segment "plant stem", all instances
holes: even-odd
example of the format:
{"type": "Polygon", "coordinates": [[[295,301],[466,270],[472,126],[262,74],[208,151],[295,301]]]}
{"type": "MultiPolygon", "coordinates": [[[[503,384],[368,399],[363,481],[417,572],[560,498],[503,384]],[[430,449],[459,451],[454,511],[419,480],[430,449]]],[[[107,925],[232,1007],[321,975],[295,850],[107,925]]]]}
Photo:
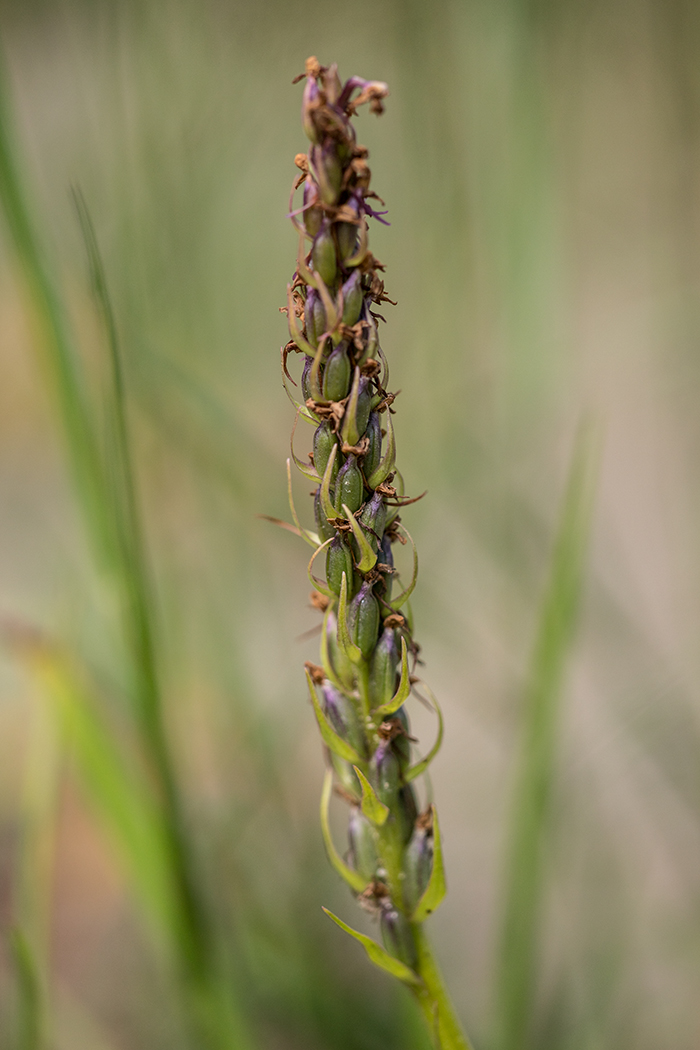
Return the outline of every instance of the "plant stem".
{"type": "Polygon", "coordinates": [[[422,924],[412,924],[418,956],[416,971],[424,981],[425,989],[415,990],[414,996],[424,1016],[436,1050],[473,1050],[463,1031],[422,924]]]}

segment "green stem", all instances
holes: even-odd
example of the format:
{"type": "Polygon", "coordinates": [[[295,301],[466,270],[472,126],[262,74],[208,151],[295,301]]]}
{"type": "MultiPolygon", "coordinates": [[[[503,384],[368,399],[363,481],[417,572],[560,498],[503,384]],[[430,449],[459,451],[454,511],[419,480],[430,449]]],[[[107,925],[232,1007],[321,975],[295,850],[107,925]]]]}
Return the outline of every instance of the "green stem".
{"type": "Polygon", "coordinates": [[[472,1046],[463,1031],[427,937],[421,924],[414,924],[413,929],[417,951],[417,971],[424,983],[424,988],[413,991],[415,998],[423,1014],[436,1050],[472,1050],[472,1046]]]}

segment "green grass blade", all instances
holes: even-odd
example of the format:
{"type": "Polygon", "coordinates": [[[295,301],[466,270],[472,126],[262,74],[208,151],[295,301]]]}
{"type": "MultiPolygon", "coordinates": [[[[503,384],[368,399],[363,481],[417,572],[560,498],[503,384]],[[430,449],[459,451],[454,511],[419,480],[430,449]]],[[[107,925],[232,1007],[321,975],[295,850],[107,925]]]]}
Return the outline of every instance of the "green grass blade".
{"type": "Polygon", "coordinates": [[[556,739],[567,658],[572,647],[591,517],[598,452],[597,435],[589,425],[579,433],[563,501],[558,536],[553,553],[549,581],[543,601],[525,697],[520,760],[515,786],[504,878],[504,906],[496,986],[496,1050],[522,1050],[528,1043],[537,970],[538,922],[545,885],[543,857],[547,818],[555,768],[556,739]]]}
{"type": "Polygon", "coordinates": [[[27,939],[21,930],[17,928],[11,932],[10,945],[17,986],[18,1000],[17,1035],[17,1050],[40,1050],[44,1043],[42,1028],[43,1007],[42,1003],[41,986],[38,969],[27,939]]]}

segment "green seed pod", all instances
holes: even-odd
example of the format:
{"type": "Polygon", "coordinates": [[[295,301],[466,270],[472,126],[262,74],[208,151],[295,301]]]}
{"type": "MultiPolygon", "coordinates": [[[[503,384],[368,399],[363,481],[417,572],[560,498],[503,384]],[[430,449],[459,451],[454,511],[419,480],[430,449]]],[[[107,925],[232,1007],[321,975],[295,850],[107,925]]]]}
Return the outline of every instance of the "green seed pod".
{"type": "Polygon", "coordinates": [[[326,315],[322,300],[318,294],[314,289],[310,288],[307,295],[305,306],[305,328],[308,341],[314,348],[318,347],[319,340],[326,330],[326,315]]]}
{"type": "Polygon", "coordinates": [[[362,653],[365,658],[369,658],[376,646],[380,619],[379,605],[372,592],[372,585],[365,581],[357,594],[350,604],[348,614],[349,625],[351,637],[362,653]]]}
{"type": "MultiPolygon", "coordinates": [[[[323,478],[333,447],[337,442],[328,420],[324,420],[316,429],[313,439],[313,449],[314,465],[320,477],[323,478]]],[[[334,483],[340,466],[338,453],[336,456],[331,473],[331,483],[334,483]]]]}
{"type": "Polygon", "coordinates": [[[335,143],[331,140],[327,145],[320,146],[316,145],[310,149],[310,160],[317,178],[321,198],[324,203],[330,205],[336,205],[342,183],[343,171],[338,155],[335,143]]]}
{"type": "Polygon", "coordinates": [[[375,553],[379,550],[380,543],[384,533],[386,517],[386,508],[383,497],[380,493],[375,492],[365,506],[358,520],[369,530],[367,537],[375,553]]]}
{"type": "Polygon", "coordinates": [[[370,414],[365,434],[369,440],[369,446],[363,457],[363,471],[366,478],[370,478],[379,465],[381,458],[381,446],[382,442],[381,425],[380,417],[378,413],[373,411],[370,414]]]}
{"type": "Polygon", "coordinates": [[[359,800],[358,783],[357,777],[351,764],[346,761],[333,752],[330,752],[330,760],[340,783],[343,788],[350,796],[359,800]]]}
{"type": "Polygon", "coordinates": [[[312,250],[312,259],[313,267],[328,287],[332,287],[335,283],[337,271],[336,251],[334,242],[328,227],[323,227],[315,239],[312,250]]]}
{"type": "Polygon", "coordinates": [[[320,486],[314,494],[314,513],[318,534],[323,541],[331,539],[335,534],[335,529],[328,521],[323,511],[320,498],[320,486]]]}
{"type": "Polygon", "coordinates": [[[352,326],[356,324],[359,319],[362,307],[363,297],[363,292],[361,284],[362,276],[359,270],[354,270],[349,278],[342,286],[343,296],[343,308],[342,321],[344,325],[352,326]]]}
{"type": "Polygon", "coordinates": [[[322,686],[322,691],[324,699],[324,708],[330,722],[338,735],[355,749],[362,756],[365,752],[365,737],[358,713],[352,700],[335,688],[327,679],[322,686]]]}
{"type": "Polygon", "coordinates": [[[323,218],[323,209],[316,204],[318,197],[318,190],[314,182],[307,178],[304,187],[304,195],[303,199],[304,205],[303,219],[306,232],[311,238],[315,237],[320,230],[323,218]]]}
{"type": "Polygon", "coordinates": [[[313,397],[312,396],[310,382],[312,363],[313,363],[311,358],[307,357],[303,369],[301,381],[301,385],[303,396],[305,401],[313,397]]]}
{"type": "Polygon", "coordinates": [[[343,400],[347,396],[350,384],[351,370],[351,364],[347,352],[347,347],[345,343],[341,343],[332,352],[324,368],[323,383],[323,395],[326,400],[335,402],[343,400]]]}
{"type": "Polygon", "coordinates": [[[358,466],[356,459],[353,455],[349,455],[348,460],[339,470],[336,481],[336,508],[340,515],[342,506],[346,505],[353,514],[359,509],[364,500],[364,484],[361,472],[358,466]]]}
{"type": "Polygon", "coordinates": [[[382,740],[373,755],[370,766],[372,783],[379,798],[392,812],[396,812],[401,784],[401,776],[398,760],[392,749],[390,741],[382,740]]]}
{"type": "Polygon", "coordinates": [[[386,703],[394,696],[397,686],[397,673],[400,657],[400,649],[397,643],[395,631],[391,628],[385,628],[381,636],[372,656],[369,674],[369,691],[371,706],[376,707],[386,703]]]}
{"type": "MultiPolygon", "coordinates": [[[[334,613],[330,613],[326,625],[326,638],[328,657],[331,667],[342,684],[348,689],[352,689],[354,680],[354,667],[343,650],[338,646],[337,633],[337,619],[334,613]]],[[[355,772],[351,770],[355,785],[352,790],[357,793],[357,779],[355,772]]]]}
{"type": "Polygon", "coordinates": [[[397,755],[402,774],[406,772],[410,764],[411,759],[410,724],[404,705],[396,711],[392,717],[400,722],[403,733],[397,734],[394,738],[392,742],[394,750],[397,755]]]}
{"type": "Polygon", "coordinates": [[[328,548],[326,560],[326,578],[329,589],[339,597],[341,589],[343,572],[345,572],[349,588],[353,577],[353,561],[350,549],[342,539],[336,536],[328,548]]]}
{"type": "MultiPolygon", "coordinates": [[[[390,536],[385,533],[382,540],[378,554],[378,565],[383,565],[393,570],[394,565],[393,554],[390,536]]],[[[393,574],[389,571],[378,570],[382,573],[382,578],[384,582],[384,600],[388,602],[391,597],[393,574]]]]}
{"type": "Polygon", "coordinates": [[[404,889],[404,901],[409,911],[413,911],[426,889],[432,872],[433,854],[433,847],[432,830],[423,826],[422,817],[415,826],[404,856],[403,869],[405,874],[404,889]]]}
{"type": "Polygon", "coordinates": [[[404,786],[399,790],[398,803],[398,815],[402,841],[405,845],[410,840],[418,813],[415,795],[412,786],[409,784],[404,786]]]}
{"type": "MultiPolygon", "coordinates": [[[[341,260],[344,265],[345,261],[353,255],[356,249],[358,234],[358,225],[350,222],[340,222],[336,224],[336,233],[341,260]]],[[[353,212],[359,221],[359,207],[356,198],[350,198],[344,207],[353,212]]]]}
{"type": "Polygon", "coordinates": [[[367,819],[363,816],[358,807],[353,807],[348,824],[348,834],[350,846],[350,857],[353,867],[369,882],[375,875],[378,863],[374,829],[367,819]]]}
{"type": "Polygon", "coordinates": [[[414,937],[408,918],[392,907],[382,909],[380,917],[380,925],[384,946],[389,953],[403,962],[412,969],[416,966],[417,956],[414,937]]]}
{"type": "Polygon", "coordinates": [[[367,428],[371,407],[372,397],[368,379],[364,376],[360,376],[359,369],[356,368],[352,387],[341,426],[341,434],[344,441],[353,446],[357,444],[367,428]]]}

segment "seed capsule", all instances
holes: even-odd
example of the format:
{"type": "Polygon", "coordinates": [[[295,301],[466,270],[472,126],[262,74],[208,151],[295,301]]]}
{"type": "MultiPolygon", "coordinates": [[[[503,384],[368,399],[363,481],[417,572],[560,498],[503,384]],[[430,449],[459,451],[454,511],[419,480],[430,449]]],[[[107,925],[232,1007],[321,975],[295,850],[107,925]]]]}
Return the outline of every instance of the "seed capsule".
{"type": "Polygon", "coordinates": [[[374,551],[378,551],[384,531],[386,516],[386,509],[383,497],[380,493],[375,492],[371,498],[366,504],[359,518],[360,522],[369,530],[368,539],[374,551]]]}
{"type": "Polygon", "coordinates": [[[400,768],[403,776],[409,766],[411,758],[410,727],[409,720],[404,705],[396,711],[392,717],[399,721],[404,732],[396,735],[392,741],[395,752],[399,760],[400,768]]]}
{"type": "Polygon", "coordinates": [[[314,289],[309,289],[306,300],[305,309],[305,325],[307,338],[313,347],[317,347],[321,336],[325,334],[326,330],[326,315],[322,300],[318,294],[314,289]]]}
{"type": "Polygon", "coordinates": [[[380,919],[380,925],[384,946],[389,953],[412,968],[416,966],[416,948],[413,933],[409,922],[405,916],[393,907],[382,908],[380,919]]]}
{"type": "Polygon", "coordinates": [[[335,205],[340,191],[343,173],[342,167],[339,160],[335,144],[332,140],[322,146],[314,145],[310,151],[310,160],[317,178],[321,198],[324,203],[330,205],[335,205]]]}
{"type": "Polygon", "coordinates": [[[369,446],[363,457],[363,470],[366,478],[370,477],[379,465],[381,457],[381,447],[382,439],[380,418],[378,412],[370,412],[368,423],[365,433],[369,441],[369,446]]]}
{"type": "Polygon", "coordinates": [[[344,325],[352,326],[356,324],[359,319],[362,307],[363,299],[363,292],[361,284],[362,276],[359,270],[354,270],[349,278],[342,286],[343,294],[343,308],[342,321],[344,325]]]}
{"type": "Polygon", "coordinates": [[[365,658],[369,657],[373,651],[377,641],[380,616],[378,603],[372,592],[372,587],[370,583],[364,582],[349,607],[348,616],[351,638],[359,648],[365,658]]]}
{"type": "Polygon", "coordinates": [[[433,846],[432,831],[421,826],[419,821],[415,827],[404,856],[403,869],[405,873],[404,890],[404,897],[407,908],[412,911],[416,906],[426,889],[431,875],[433,859],[433,846]]]}
{"type": "MultiPolygon", "coordinates": [[[[382,540],[378,554],[378,564],[387,566],[389,569],[393,569],[394,563],[391,540],[389,536],[385,533],[382,540]]],[[[393,574],[390,572],[384,572],[380,569],[384,583],[384,599],[388,602],[391,597],[393,574]]]]}
{"type": "Polygon", "coordinates": [[[397,807],[398,809],[398,822],[401,832],[402,843],[406,844],[410,840],[418,813],[415,795],[412,786],[409,784],[403,786],[399,792],[397,807]]]}
{"type": "Polygon", "coordinates": [[[310,237],[315,237],[321,227],[323,216],[323,209],[315,203],[318,199],[318,189],[315,183],[307,177],[304,187],[304,195],[303,197],[304,209],[303,213],[305,230],[310,237]]]}
{"type": "Polygon", "coordinates": [[[368,424],[371,406],[371,393],[368,379],[364,376],[359,376],[359,369],[356,369],[355,376],[343,419],[341,433],[344,441],[351,445],[356,445],[364,433],[368,424]]]}
{"type": "Polygon", "coordinates": [[[329,589],[339,597],[341,589],[343,571],[346,575],[348,588],[352,585],[354,567],[350,549],[342,539],[336,536],[329,546],[326,559],[326,578],[329,589]]]}
{"type": "Polygon", "coordinates": [[[398,760],[388,740],[382,740],[376,750],[371,761],[372,780],[377,794],[381,801],[385,803],[392,812],[396,812],[397,801],[401,785],[400,770],[398,760]]]}
{"type": "Polygon", "coordinates": [[[365,818],[357,807],[353,807],[348,824],[348,835],[350,847],[350,858],[355,869],[369,882],[375,875],[378,863],[374,831],[369,821],[365,818]]]}
{"type": "Polygon", "coordinates": [[[324,227],[319,232],[314,241],[312,252],[313,267],[321,277],[326,285],[330,287],[334,285],[337,271],[336,251],[332,236],[328,227],[324,227]]]}
{"type": "MultiPolygon", "coordinates": [[[[337,619],[334,613],[329,613],[326,628],[326,636],[328,656],[332,669],[343,685],[349,689],[353,688],[354,669],[352,664],[345,653],[338,644],[337,637],[337,619]]],[[[357,794],[357,778],[354,771],[350,770],[354,779],[354,786],[352,790],[357,794]]]]}
{"type": "Polygon", "coordinates": [[[324,369],[323,382],[323,394],[325,400],[339,402],[347,396],[350,384],[351,366],[345,343],[342,343],[332,351],[324,369]]]}
{"type": "Polygon", "coordinates": [[[364,501],[364,483],[356,459],[353,455],[349,455],[348,460],[339,470],[336,481],[336,508],[340,514],[343,505],[347,506],[352,513],[357,512],[364,501]]]}
{"type": "MultiPolygon", "coordinates": [[[[337,442],[328,420],[324,420],[316,429],[313,439],[313,450],[314,464],[320,477],[323,478],[333,447],[337,442]]],[[[331,482],[334,483],[339,467],[339,457],[337,453],[331,473],[331,482]]]]}
{"type": "Polygon", "coordinates": [[[313,397],[311,390],[310,381],[311,371],[313,362],[311,358],[307,357],[304,366],[301,379],[301,385],[303,396],[305,401],[313,397]]]}
{"type": "MultiPolygon", "coordinates": [[[[358,234],[358,224],[347,222],[341,222],[336,224],[336,232],[341,260],[343,263],[354,254],[357,242],[358,234]]],[[[345,208],[351,210],[359,220],[359,206],[357,200],[353,197],[346,203],[345,208]]]]}
{"type": "Polygon", "coordinates": [[[389,701],[396,691],[397,683],[397,670],[400,657],[400,650],[398,646],[395,631],[391,628],[385,628],[373,653],[369,673],[369,694],[372,707],[377,707],[389,701]]]}
{"type": "Polygon", "coordinates": [[[330,540],[335,534],[335,530],[326,517],[321,504],[320,495],[320,487],[314,492],[314,513],[318,533],[322,540],[330,540]]]}
{"type": "Polygon", "coordinates": [[[322,686],[325,711],[333,727],[338,735],[355,749],[360,755],[364,754],[365,744],[363,731],[353,702],[326,680],[322,686]]]}

